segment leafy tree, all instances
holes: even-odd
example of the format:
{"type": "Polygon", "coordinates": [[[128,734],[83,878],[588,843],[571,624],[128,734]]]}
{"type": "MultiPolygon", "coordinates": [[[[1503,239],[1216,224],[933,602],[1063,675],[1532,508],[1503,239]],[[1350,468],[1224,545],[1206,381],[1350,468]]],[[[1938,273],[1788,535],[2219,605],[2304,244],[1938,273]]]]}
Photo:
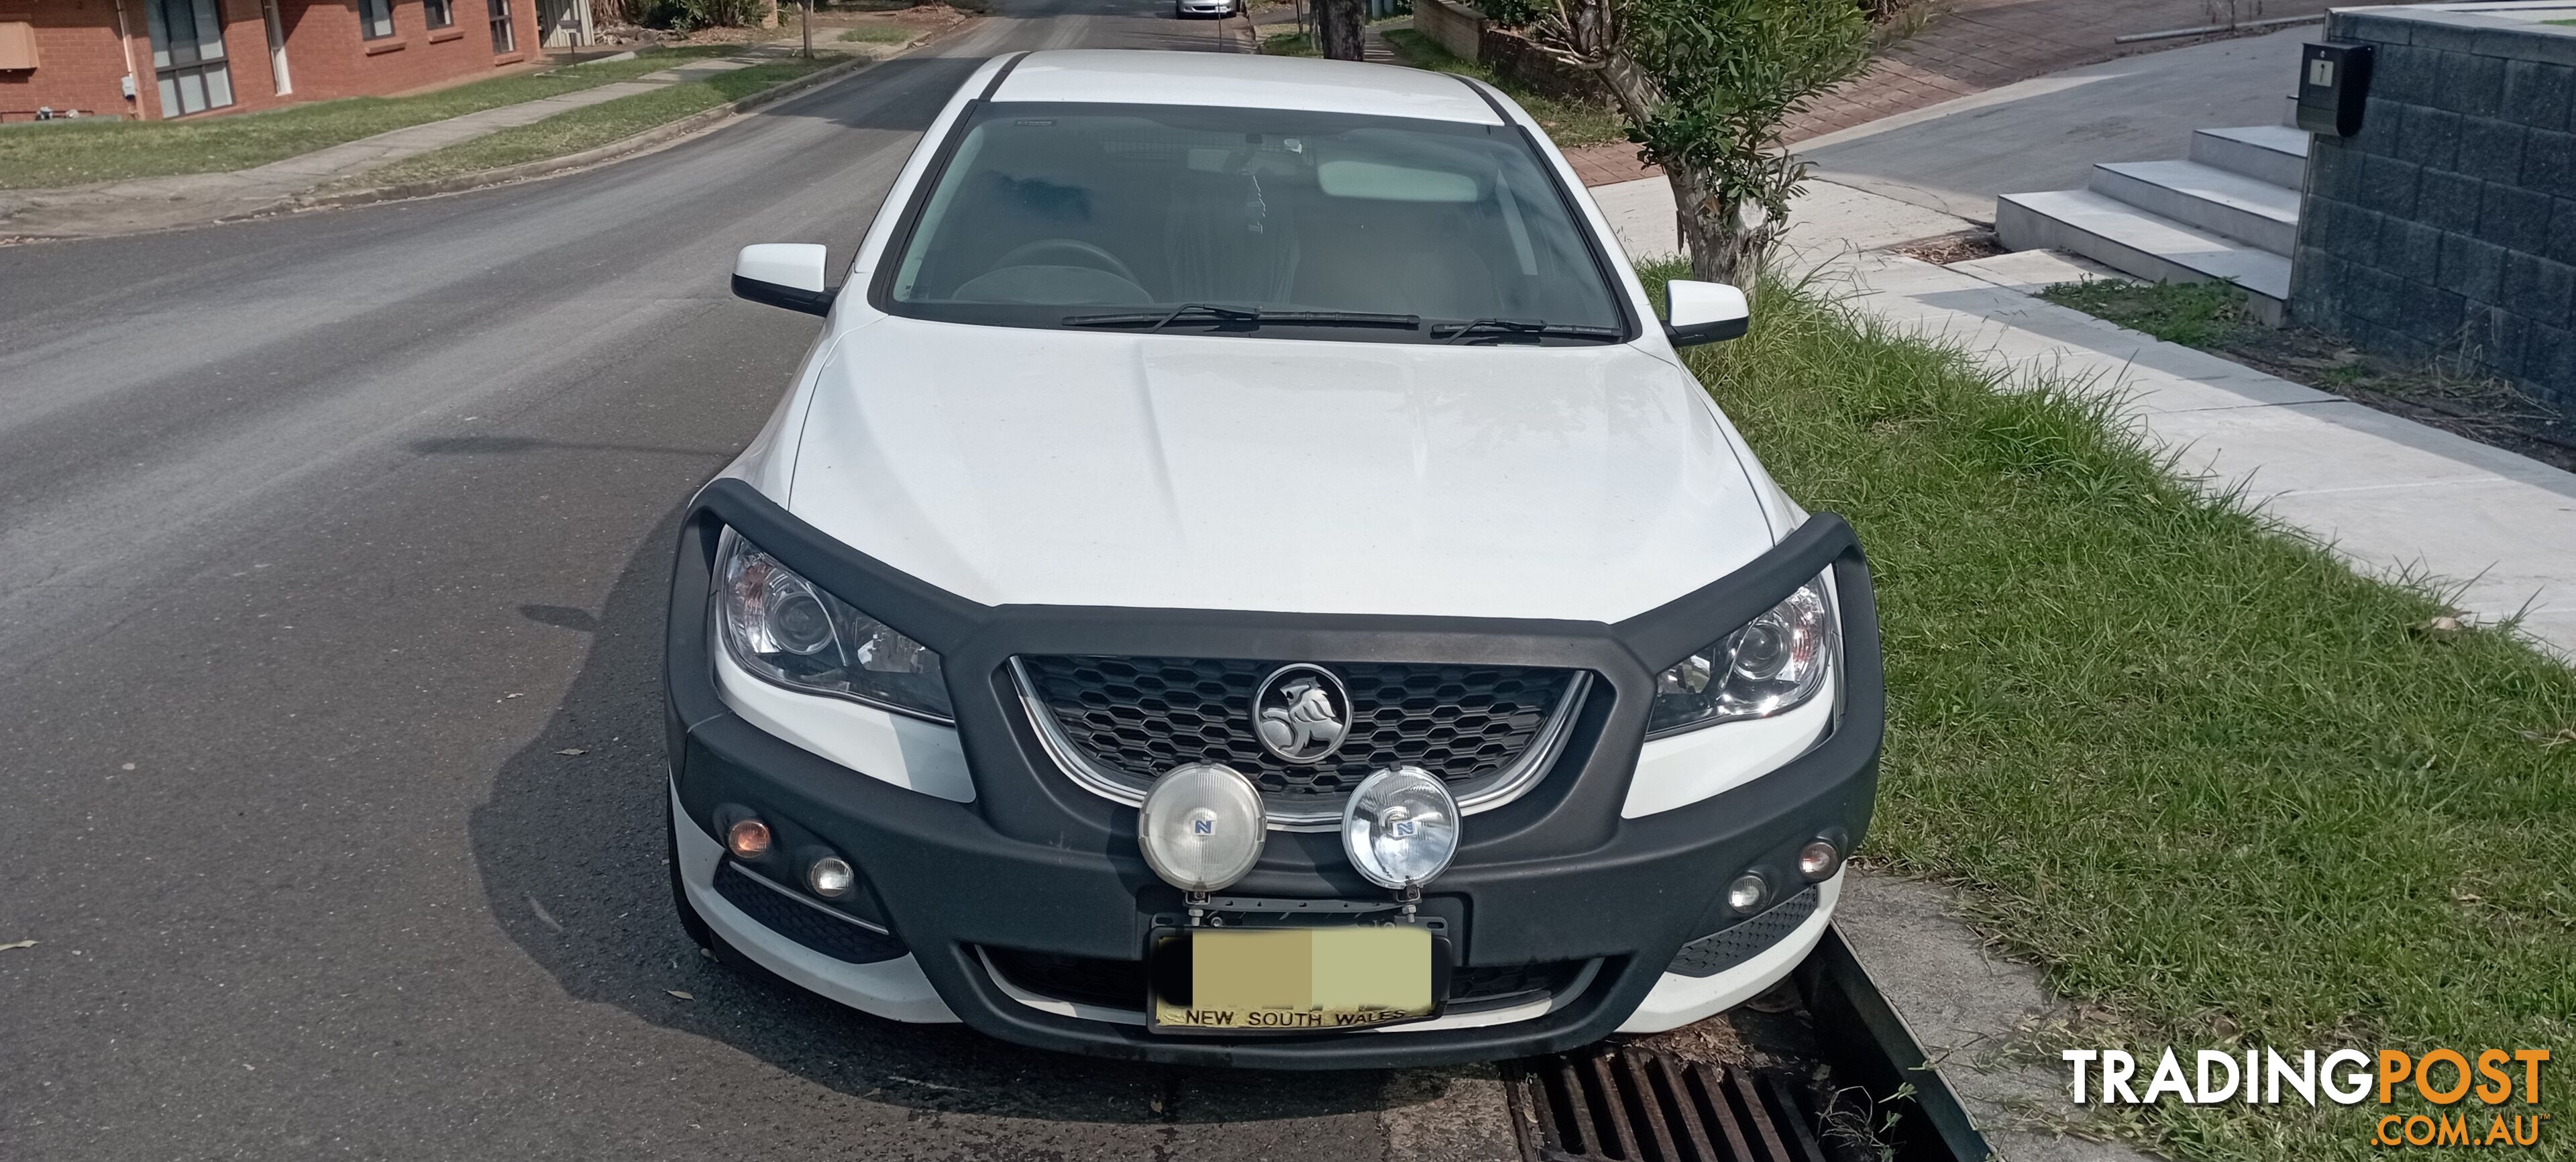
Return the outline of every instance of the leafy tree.
{"type": "Polygon", "coordinates": [[[1749,285],[1806,175],[1806,165],[1788,155],[1780,138],[1784,124],[1819,94],[1862,71],[1873,45],[1871,24],[1855,0],[1550,0],[1527,29],[1533,41],[1559,61],[1600,75],[1646,159],[1662,167],[1673,189],[1694,278],[1749,285]]]}

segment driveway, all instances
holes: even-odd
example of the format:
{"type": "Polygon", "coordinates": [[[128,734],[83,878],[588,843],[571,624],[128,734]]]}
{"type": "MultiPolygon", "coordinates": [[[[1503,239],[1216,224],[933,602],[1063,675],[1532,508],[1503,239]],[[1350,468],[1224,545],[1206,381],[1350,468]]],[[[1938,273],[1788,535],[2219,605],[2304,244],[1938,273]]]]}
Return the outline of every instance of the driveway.
{"type": "Polygon", "coordinates": [[[819,241],[845,263],[921,128],[979,58],[1020,47],[1219,47],[1214,24],[1174,21],[1160,0],[1005,0],[973,31],[682,146],[583,175],[453,197],[119,239],[0,248],[0,822],[0,943],[39,942],[0,952],[0,1157],[31,1159],[696,1157],[1370,1159],[1496,1156],[1504,1151],[1490,1071],[1304,1076],[1193,1073],[1031,1053],[956,1030],[889,1025],[739,977],[700,957],[670,915],[662,857],[661,598],[678,505],[757,431],[819,323],[728,297],[730,255],[746,242],[819,241]]]}

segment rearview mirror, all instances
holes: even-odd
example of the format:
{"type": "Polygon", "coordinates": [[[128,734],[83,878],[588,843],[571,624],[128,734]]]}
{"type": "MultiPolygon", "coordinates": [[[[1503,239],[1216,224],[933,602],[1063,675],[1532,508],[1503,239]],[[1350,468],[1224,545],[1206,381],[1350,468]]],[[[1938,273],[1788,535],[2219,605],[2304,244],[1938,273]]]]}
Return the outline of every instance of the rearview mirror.
{"type": "Polygon", "coordinates": [[[1677,347],[1734,339],[1745,334],[1749,328],[1749,303],[1741,288],[1725,284],[1686,280],[1672,280],[1667,283],[1667,320],[1665,328],[1668,341],[1677,347]]]}
{"type": "Polygon", "coordinates": [[[825,287],[826,246],[815,244],[782,243],[749,245],[740,250],[731,280],[732,293],[747,300],[818,315],[828,314],[837,292],[825,287]]]}

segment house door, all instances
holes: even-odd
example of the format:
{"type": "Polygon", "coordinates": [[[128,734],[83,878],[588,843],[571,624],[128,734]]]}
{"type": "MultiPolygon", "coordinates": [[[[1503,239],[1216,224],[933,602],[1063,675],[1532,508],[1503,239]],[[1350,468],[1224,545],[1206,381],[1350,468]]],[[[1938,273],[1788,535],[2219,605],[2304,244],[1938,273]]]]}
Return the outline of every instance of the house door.
{"type": "Polygon", "coordinates": [[[175,117],[233,105],[234,97],[216,0],[145,0],[163,118],[175,117]]]}
{"type": "Polygon", "coordinates": [[[589,5],[587,0],[540,0],[540,18],[544,30],[542,43],[547,47],[573,47],[589,43],[589,5]]]}

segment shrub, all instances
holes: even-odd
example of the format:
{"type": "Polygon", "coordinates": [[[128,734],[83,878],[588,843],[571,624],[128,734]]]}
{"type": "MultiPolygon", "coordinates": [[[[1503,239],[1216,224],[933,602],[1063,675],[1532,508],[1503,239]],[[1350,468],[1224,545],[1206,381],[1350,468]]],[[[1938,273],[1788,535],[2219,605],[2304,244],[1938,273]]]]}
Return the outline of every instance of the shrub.
{"type": "Polygon", "coordinates": [[[739,27],[757,23],[768,9],[765,0],[625,0],[631,18],[639,25],[682,32],[709,27],[739,27]]]}

